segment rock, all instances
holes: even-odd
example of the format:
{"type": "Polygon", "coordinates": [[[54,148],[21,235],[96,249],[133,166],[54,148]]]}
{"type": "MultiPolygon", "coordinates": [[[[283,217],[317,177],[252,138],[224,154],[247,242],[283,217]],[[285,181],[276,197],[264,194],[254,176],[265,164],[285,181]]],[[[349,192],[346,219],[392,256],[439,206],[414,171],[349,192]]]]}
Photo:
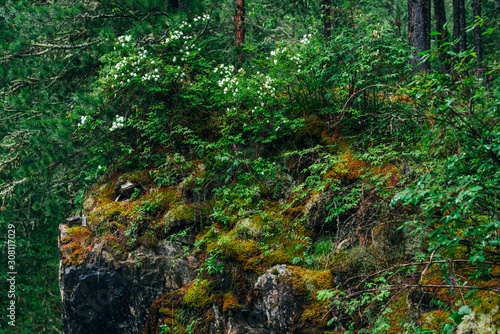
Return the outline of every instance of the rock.
{"type": "MultiPolygon", "coordinates": [[[[106,333],[134,334],[142,332],[151,304],[165,291],[174,290],[193,281],[196,276],[194,270],[197,266],[197,261],[192,255],[187,255],[179,243],[175,242],[161,242],[156,251],[143,249],[124,261],[111,260],[106,252],[93,251],[90,262],[81,267],[65,266],[61,260],[59,276],[62,299],[63,329],[65,334],[106,333]]],[[[63,224],[60,230],[60,238],[66,236],[66,228],[63,224]]]]}
{"type": "Polygon", "coordinates": [[[259,277],[254,287],[258,292],[256,305],[253,312],[260,312],[263,316],[264,320],[269,328],[278,333],[292,333],[293,326],[296,318],[300,314],[299,307],[300,303],[295,299],[293,287],[288,279],[292,275],[286,265],[277,265],[267,271],[259,277]]]}
{"type": "Polygon", "coordinates": [[[143,188],[140,184],[131,182],[127,180],[121,180],[114,186],[115,193],[117,197],[116,197],[115,201],[129,197],[134,193],[135,189],[143,188]]]}
{"type": "Polygon", "coordinates": [[[66,218],[66,225],[69,227],[80,226],[82,222],[82,218],[78,215],[79,216],[74,216],[66,218]]]}

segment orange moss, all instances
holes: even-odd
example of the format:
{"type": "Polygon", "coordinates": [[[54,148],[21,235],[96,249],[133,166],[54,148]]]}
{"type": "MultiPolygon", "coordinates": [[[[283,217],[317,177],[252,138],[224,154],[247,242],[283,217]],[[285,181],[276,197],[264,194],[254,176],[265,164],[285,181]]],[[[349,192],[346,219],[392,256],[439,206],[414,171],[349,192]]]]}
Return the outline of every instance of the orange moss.
{"type": "Polygon", "coordinates": [[[427,329],[434,330],[438,332],[443,327],[445,323],[453,324],[453,320],[449,319],[450,312],[442,310],[436,310],[426,313],[422,317],[422,328],[427,329]]]}
{"type": "Polygon", "coordinates": [[[407,303],[407,293],[402,293],[397,299],[393,301],[390,307],[392,311],[387,314],[388,319],[388,323],[390,327],[386,334],[397,334],[404,333],[405,329],[402,325],[408,316],[408,311],[409,311],[407,303]]]}
{"type": "Polygon", "coordinates": [[[92,232],[88,229],[85,227],[79,226],[75,226],[77,227],[72,227],[67,229],[67,231],[68,235],[72,236],[74,241],[87,240],[92,236],[92,232]]]}
{"type": "Polygon", "coordinates": [[[240,306],[238,303],[238,299],[234,296],[232,292],[227,292],[229,293],[224,294],[223,299],[223,312],[226,313],[231,310],[233,310],[239,308],[240,306]]]}

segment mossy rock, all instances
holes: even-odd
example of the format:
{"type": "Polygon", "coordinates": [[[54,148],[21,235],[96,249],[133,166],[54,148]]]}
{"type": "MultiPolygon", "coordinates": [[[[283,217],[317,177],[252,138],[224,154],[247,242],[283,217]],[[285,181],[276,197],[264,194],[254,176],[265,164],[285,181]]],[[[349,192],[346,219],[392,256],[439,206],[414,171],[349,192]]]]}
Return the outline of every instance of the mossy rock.
{"type": "Polygon", "coordinates": [[[212,284],[212,281],[197,279],[190,285],[188,289],[183,298],[183,303],[187,306],[195,308],[205,308],[209,306],[212,302],[212,297],[210,293],[212,284]]]}
{"type": "Polygon", "coordinates": [[[237,222],[235,228],[237,232],[239,237],[243,239],[252,238],[258,238],[262,235],[263,231],[262,221],[255,219],[250,218],[246,218],[237,222]]]}
{"type": "Polygon", "coordinates": [[[74,226],[76,227],[71,227],[67,229],[67,234],[75,239],[76,238],[87,239],[91,237],[93,233],[88,228],[80,226],[74,226]]]}
{"type": "Polygon", "coordinates": [[[165,214],[159,224],[160,226],[164,228],[167,233],[170,231],[180,227],[188,227],[192,225],[195,219],[195,209],[193,206],[189,206],[182,204],[172,209],[165,214]]]}
{"type": "Polygon", "coordinates": [[[304,310],[302,314],[300,319],[300,323],[306,328],[322,328],[328,326],[329,317],[327,316],[329,312],[328,301],[324,300],[325,301],[318,301],[307,306],[304,310]]]}
{"type": "Polygon", "coordinates": [[[500,296],[496,293],[492,292],[487,295],[484,295],[479,306],[476,307],[470,314],[463,317],[462,322],[457,328],[457,334],[480,333],[487,333],[496,334],[500,333],[500,296]]]}
{"type": "Polygon", "coordinates": [[[141,170],[143,171],[125,173],[120,176],[117,181],[129,181],[133,183],[139,183],[145,186],[146,185],[151,185],[153,184],[151,175],[148,170],[141,170]]]}

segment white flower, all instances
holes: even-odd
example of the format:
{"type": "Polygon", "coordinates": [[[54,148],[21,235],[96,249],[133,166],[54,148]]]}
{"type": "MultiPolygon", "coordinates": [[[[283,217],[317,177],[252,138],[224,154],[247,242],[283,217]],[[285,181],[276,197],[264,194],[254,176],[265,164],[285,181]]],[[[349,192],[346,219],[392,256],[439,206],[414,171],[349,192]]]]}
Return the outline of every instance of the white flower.
{"type": "Polygon", "coordinates": [[[103,168],[99,165],[98,168],[99,170],[103,168]]]}
{"type": "Polygon", "coordinates": [[[173,58],[173,62],[176,62],[176,57],[174,56],[173,58]]]}
{"type": "Polygon", "coordinates": [[[85,122],[87,118],[87,116],[81,116],[81,120],[79,124],[78,125],[78,126],[82,126],[85,122]]]}

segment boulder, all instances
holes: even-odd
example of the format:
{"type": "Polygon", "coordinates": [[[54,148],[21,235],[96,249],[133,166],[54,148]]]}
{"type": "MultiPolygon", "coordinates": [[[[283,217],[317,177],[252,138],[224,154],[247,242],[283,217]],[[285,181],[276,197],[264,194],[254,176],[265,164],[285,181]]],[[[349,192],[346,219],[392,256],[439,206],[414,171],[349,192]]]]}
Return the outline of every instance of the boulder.
{"type": "MultiPolygon", "coordinates": [[[[124,261],[113,259],[104,251],[93,251],[88,262],[81,266],[65,266],[61,260],[59,276],[62,299],[63,329],[65,334],[105,333],[110,334],[134,334],[142,332],[148,315],[148,310],[153,302],[165,291],[175,290],[193,281],[196,275],[194,270],[197,266],[197,260],[192,256],[187,254],[179,242],[161,242],[156,250],[142,249],[124,261]]],[[[60,225],[60,236],[65,236],[66,225],[60,225]]]]}

